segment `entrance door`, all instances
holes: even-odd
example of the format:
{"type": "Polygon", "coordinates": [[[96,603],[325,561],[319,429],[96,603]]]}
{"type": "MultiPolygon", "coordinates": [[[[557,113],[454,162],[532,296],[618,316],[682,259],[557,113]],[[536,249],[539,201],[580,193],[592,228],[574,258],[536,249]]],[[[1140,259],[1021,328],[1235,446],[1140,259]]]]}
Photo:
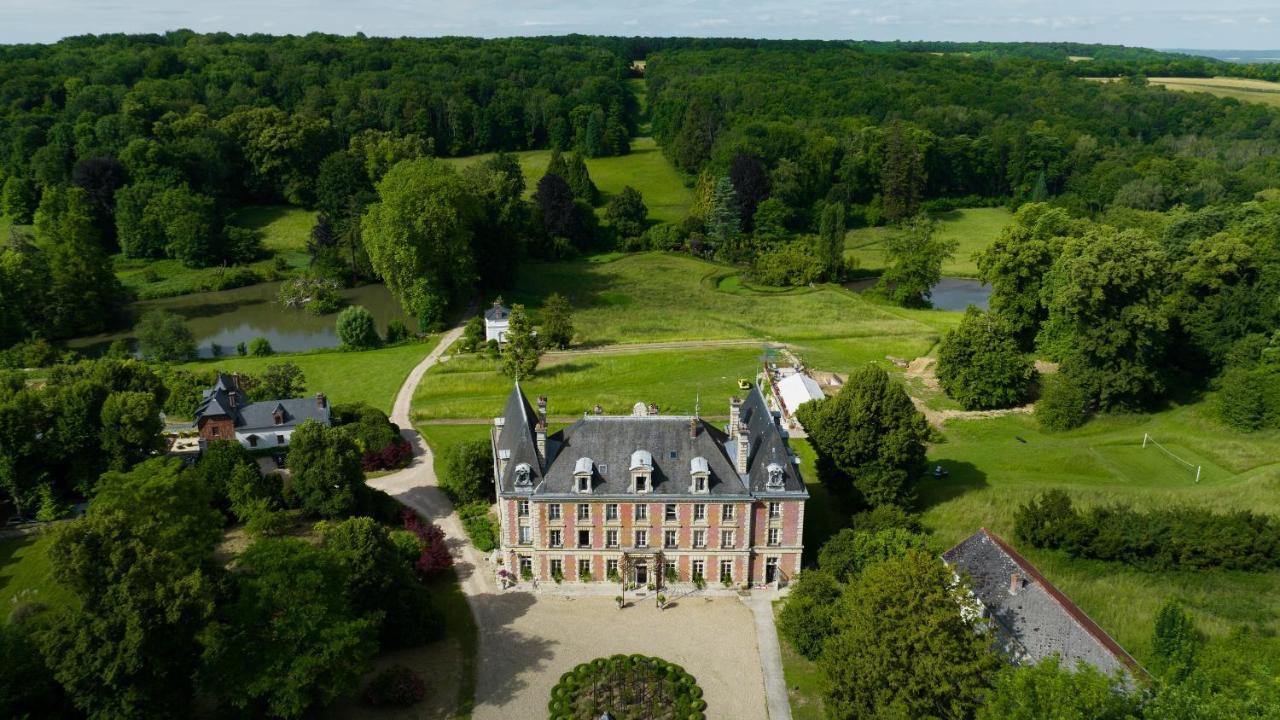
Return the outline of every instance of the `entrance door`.
{"type": "Polygon", "coordinates": [[[778,577],[778,558],[767,558],[765,568],[765,584],[771,584],[777,581],[778,577]]]}
{"type": "Polygon", "coordinates": [[[635,583],[639,586],[644,586],[648,584],[648,569],[647,564],[642,563],[635,566],[635,583]]]}

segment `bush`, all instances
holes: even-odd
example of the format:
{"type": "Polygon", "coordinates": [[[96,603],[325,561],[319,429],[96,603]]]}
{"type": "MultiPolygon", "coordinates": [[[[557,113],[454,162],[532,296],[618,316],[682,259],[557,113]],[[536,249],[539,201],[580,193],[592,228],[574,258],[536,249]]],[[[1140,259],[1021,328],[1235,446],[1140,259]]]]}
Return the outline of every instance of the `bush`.
{"type": "Polygon", "coordinates": [[[482,552],[491,552],[498,544],[499,532],[498,526],[490,511],[489,505],[481,500],[458,507],[458,512],[465,531],[475,547],[482,552]]]}
{"type": "Polygon", "coordinates": [[[491,497],[491,478],[493,470],[492,448],[487,441],[471,441],[454,445],[447,450],[441,488],[448,494],[455,504],[463,505],[478,501],[488,501],[491,497]]]}
{"type": "Polygon", "coordinates": [[[187,359],[196,354],[196,345],[193,334],[181,317],[175,314],[161,310],[152,310],[144,315],[135,330],[143,355],[150,359],[165,362],[179,361],[187,359]]]}
{"type": "Polygon", "coordinates": [[[1163,508],[1142,512],[1123,505],[1097,506],[1082,512],[1075,508],[1070,498],[1063,491],[1055,490],[1039,496],[1019,508],[1015,516],[1015,533],[1019,539],[1040,548],[1061,548],[1074,557],[1124,562],[1146,570],[1195,569],[1217,567],[1235,570],[1264,571],[1280,567],[1280,521],[1270,516],[1243,510],[1220,515],[1204,508],[1186,507],[1163,508]]]}
{"type": "Polygon", "coordinates": [[[822,279],[825,271],[821,259],[814,253],[810,242],[803,240],[796,240],[760,254],[752,265],[748,276],[753,280],[769,286],[802,286],[822,279]]]}
{"type": "Polygon", "coordinates": [[[425,684],[419,675],[409,668],[399,665],[395,665],[377,674],[370,682],[364,692],[364,698],[367,704],[377,707],[409,707],[421,701],[425,695],[425,684]]]}
{"type": "Polygon", "coordinates": [[[1252,432],[1264,427],[1267,417],[1267,404],[1266,375],[1263,371],[1234,367],[1226,369],[1220,380],[1220,392],[1217,399],[1218,414],[1223,423],[1236,430],[1244,432],[1252,432]]]}
{"type": "Polygon", "coordinates": [[[264,280],[256,272],[248,268],[231,268],[214,275],[203,282],[202,286],[205,291],[218,291],[250,286],[264,280]]]}
{"type": "Polygon", "coordinates": [[[249,342],[248,351],[252,356],[263,357],[274,355],[274,351],[268,339],[264,337],[258,337],[249,342]]]}
{"type": "Polygon", "coordinates": [[[342,311],[338,316],[336,324],[337,334],[343,348],[361,350],[374,348],[378,346],[380,341],[372,314],[365,308],[361,306],[351,306],[342,311]]]}
{"type": "Polygon", "coordinates": [[[830,573],[820,570],[806,570],[793,585],[790,594],[778,616],[778,632],[798,654],[815,661],[820,654],[824,641],[835,632],[836,603],[840,595],[840,586],[830,573]]]}
{"type": "Polygon", "coordinates": [[[1041,396],[1035,407],[1035,415],[1042,428],[1052,431],[1063,431],[1079,427],[1088,420],[1090,403],[1088,394],[1083,386],[1065,374],[1060,373],[1049,377],[1043,382],[1041,396]]]}
{"type": "Polygon", "coordinates": [[[398,319],[393,319],[388,322],[385,337],[385,343],[391,345],[406,341],[409,337],[409,332],[404,322],[398,319]]]}

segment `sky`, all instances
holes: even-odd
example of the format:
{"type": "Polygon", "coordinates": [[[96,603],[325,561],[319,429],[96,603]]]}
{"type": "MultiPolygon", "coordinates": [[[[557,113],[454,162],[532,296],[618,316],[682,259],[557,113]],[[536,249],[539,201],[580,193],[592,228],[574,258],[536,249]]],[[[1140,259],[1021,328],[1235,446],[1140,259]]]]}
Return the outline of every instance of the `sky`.
{"type": "Polygon", "coordinates": [[[845,0],[405,0],[223,0],[219,2],[192,2],[184,0],[0,0],[0,43],[53,41],[68,35],[119,32],[159,32],[178,28],[239,33],[303,34],[311,31],[386,36],[463,35],[485,37],[579,33],[614,35],[674,35],[822,39],[918,40],[1073,41],[1164,48],[1234,49],[1275,49],[1280,46],[1280,0],[1267,0],[845,0]]]}

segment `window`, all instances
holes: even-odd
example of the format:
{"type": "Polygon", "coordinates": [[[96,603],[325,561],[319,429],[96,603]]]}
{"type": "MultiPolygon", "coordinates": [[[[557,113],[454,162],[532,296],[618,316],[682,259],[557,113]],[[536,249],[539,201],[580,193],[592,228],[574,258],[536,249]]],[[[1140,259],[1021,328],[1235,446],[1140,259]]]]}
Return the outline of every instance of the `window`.
{"type": "Polygon", "coordinates": [[[702,504],[695,504],[693,507],[693,515],[695,521],[704,521],[706,518],[706,505],[702,504]]]}
{"type": "Polygon", "coordinates": [[[768,516],[771,519],[777,519],[782,517],[781,503],[776,501],[772,501],[769,503],[768,516]]]}
{"type": "Polygon", "coordinates": [[[767,544],[770,546],[776,546],[781,544],[781,530],[778,528],[768,528],[767,544]]]}
{"type": "Polygon", "coordinates": [[[531,543],[531,528],[526,525],[519,526],[518,542],[521,544],[527,544],[531,543]]]}
{"type": "Polygon", "coordinates": [[[591,545],[591,530],[577,530],[578,541],[577,546],[581,548],[589,548],[591,545]]]}
{"type": "Polygon", "coordinates": [[[725,504],[721,506],[721,521],[730,521],[734,519],[735,515],[735,507],[730,504],[725,504]]]}
{"type": "Polygon", "coordinates": [[[529,556],[520,556],[519,561],[519,567],[521,576],[532,575],[532,558],[529,556]]]}
{"type": "Polygon", "coordinates": [[[276,440],[278,445],[281,445],[285,444],[286,439],[285,435],[281,434],[276,434],[276,440]]]}
{"type": "Polygon", "coordinates": [[[637,530],[635,533],[635,541],[634,546],[638,548],[644,548],[648,547],[647,532],[646,530],[637,530]]]}
{"type": "Polygon", "coordinates": [[[694,530],[692,537],[693,547],[698,548],[703,548],[706,544],[706,530],[694,530]]]}
{"type": "Polygon", "coordinates": [[[615,503],[606,504],[606,520],[619,520],[619,506],[615,503]]]}
{"type": "Polygon", "coordinates": [[[695,478],[695,492],[701,493],[706,491],[707,487],[707,481],[706,477],[700,475],[695,478]]]}
{"type": "Polygon", "coordinates": [[[705,578],[705,560],[692,560],[692,575],[694,579],[701,578],[705,578]]]}
{"type": "Polygon", "coordinates": [[[664,519],[667,521],[673,521],[677,520],[677,504],[665,504],[664,519]]]}
{"type": "Polygon", "coordinates": [[[635,475],[635,482],[636,492],[643,493],[648,491],[648,478],[643,475],[635,475]]]}
{"type": "Polygon", "coordinates": [[[719,578],[722,583],[732,583],[733,567],[733,560],[721,560],[720,565],[719,578]]]}
{"type": "Polygon", "coordinates": [[[549,530],[549,545],[552,547],[562,547],[562,531],[558,529],[549,530]]]}
{"type": "Polygon", "coordinates": [[[619,561],[616,559],[610,559],[606,561],[606,577],[615,576],[618,574],[619,568],[619,561]]]}
{"type": "Polygon", "coordinates": [[[634,510],[634,519],[638,521],[647,520],[648,518],[648,506],[645,504],[636,504],[634,510]]]}
{"type": "Polygon", "coordinates": [[[610,548],[615,548],[619,546],[619,530],[608,530],[606,533],[606,546],[610,548]]]}
{"type": "Polygon", "coordinates": [[[591,575],[591,559],[578,559],[578,577],[580,580],[584,580],[591,575]]]}
{"type": "Polygon", "coordinates": [[[734,545],[734,534],[732,530],[722,530],[720,534],[720,548],[732,548],[734,545]]]}
{"type": "Polygon", "coordinates": [[[666,530],[664,533],[664,548],[675,548],[677,544],[677,530],[666,530]]]}
{"type": "Polygon", "coordinates": [[[561,519],[561,505],[557,503],[548,504],[548,518],[551,520],[557,520],[561,519]]]}
{"type": "Polygon", "coordinates": [[[529,517],[529,500],[519,500],[517,507],[517,515],[520,517],[529,517]]]}
{"type": "Polygon", "coordinates": [[[579,492],[590,492],[591,488],[591,478],[587,475],[582,475],[577,478],[578,483],[577,488],[579,492]]]}
{"type": "Polygon", "coordinates": [[[550,572],[552,577],[563,577],[563,561],[560,559],[552,559],[550,562],[550,572]]]}
{"type": "Polygon", "coordinates": [[[585,503],[581,503],[577,505],[576,520],[590,520],[590,505],[585,503]]]}
{"type": "Polygon", "coordinates": [[[258,444],[259,439],[257,435],[250,435],[248,438],[249,444],[251,448],[256,448],[258,444]]]}
{"type": "Polygon", "coordinates": [[[211,435],[214,437],[218,437],[220,434],[220,428],[216,425],[210,425],[211,435]]]}
{"type": "Polygon", "coordinates": [[[664,562],[664,578],[670,580],[678,578],[677,562],[668,560],[664,562]]]}

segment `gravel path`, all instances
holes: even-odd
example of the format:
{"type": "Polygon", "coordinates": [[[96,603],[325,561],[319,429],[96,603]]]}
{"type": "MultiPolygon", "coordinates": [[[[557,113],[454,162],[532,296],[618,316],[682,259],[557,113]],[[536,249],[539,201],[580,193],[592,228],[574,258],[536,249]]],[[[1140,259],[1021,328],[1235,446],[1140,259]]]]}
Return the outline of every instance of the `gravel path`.
{"type": "MultiPolygon", "coordinates": [[[[754,609],[733,598],[684,597],[659,612],[648,597],[639,599],[620,611],[610,596],[563,596],[551,592],[499,591],[490,562],[468,542],[452,504],[438,486],[431,450],[413,428],[408,414],[415,389],[429,368],[441,360],[445,349],[461,335],[461,328],[454,328],[409,375],[396,398],[391,417],[414,448],[414,461],[402,471],[369,481],[370,485],[385,491],[439,525],[446,533],[460,581],[479,630],[476,698],[472,717],[478,720],[544,717],[550,690],[564,672],[581,662],[612,653],[640,653],[660,656],[683,666],[699,680],[708,703],[707,717],[728,720],[790,720],[770,612],[767,633],[754,609]]],[[[752,600],[769,609],[767,598],[752,600]]]]}

